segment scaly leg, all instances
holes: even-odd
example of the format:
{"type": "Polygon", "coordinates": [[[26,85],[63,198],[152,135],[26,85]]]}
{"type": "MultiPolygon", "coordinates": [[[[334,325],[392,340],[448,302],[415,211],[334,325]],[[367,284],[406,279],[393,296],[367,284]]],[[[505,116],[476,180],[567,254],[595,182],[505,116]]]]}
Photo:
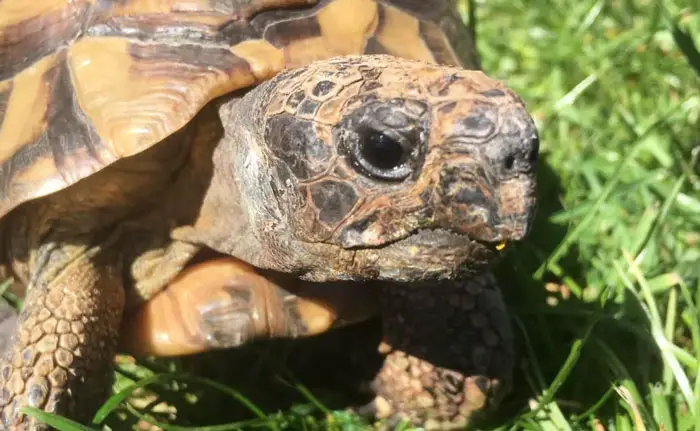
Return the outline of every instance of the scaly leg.
{"type": "Polygon", "coordinates": [[[37,264],[31,278],[15,334],[0,363],[0,400],[2,429],[28,431],[46,430],[47,426],[19,412],[19,407],[30,406],[66,416],[79,421],[89,420],[110,387],[112,361],[124,304],[124,293],[120,272],[113,261],[105,262],[104,254],[99,248],[87,250],[77,245],[46,245],[37,252],[37,264]]]}
{"type": "Polygon", "coordinates": [[[123,318],[119,351],[135,355],[167,356],[192,354],[204,351],[240,346],[253,339],[294,338],[316,334],[379,314],[377,290],[367,286],[332,283],[317,284],[298,281],[290,277],[274,279],[258,274],[251,266],[231,257],[224,257],[196,264],[186,269],[161,292],[137,310],[123,318]]]}
{"type": "Polygon", "coordinates": [[[498,403],[508,388],[514,363],[513,341],[509,319],[494,277],[488,274],[465,281],[441,282],[437,285],[409,287],[389,285],[384,287],[382,294],[382,312],[384,323],[385,341],[379,350],[387,355],[383,365],[373,384],[378,397],[364,410],[378,416],[395,420],[405,419],[430,429],[462,428],[472,422],[473,416],[498,403]]]}

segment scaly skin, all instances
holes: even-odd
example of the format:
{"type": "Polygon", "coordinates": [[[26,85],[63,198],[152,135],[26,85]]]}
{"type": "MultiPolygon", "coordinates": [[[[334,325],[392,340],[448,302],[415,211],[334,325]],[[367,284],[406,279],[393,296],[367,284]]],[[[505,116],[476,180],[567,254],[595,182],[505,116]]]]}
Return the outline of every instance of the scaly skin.
{"type": "MultiPolygon", "coordinates": [[[[106,394],[110,380],[110,363],[115,350],[124,303],[124,293],[122,279],[114,254],[97,248],[75,249],[69,264],[61,268],[52,268],[36,274],[30,281],[28,292],[18,323],[19,327],[14,340],[2,357],[0,404],[2,408],[2,425],[9,430],[27,430],[44,429],[34,420],[21,420],[17,410],[23,406],[38,407],[50,412],[72,412],[77,420],[86,420],[106,394]]],[[[47,262],[68,256],[59,256],[64,251],[47,245],[38,251],[47,262]]]]}
{"type": "MultiPolygon", "coordinates": [[[[205,248],[235,257],[259,268],[288,273],[307,281],[321,282],[378,280],[421,284],[415,290],[428,297],[435,282],[482,273],[499,255],[498,243],[521,240],[530,229],[535,206],[535,172],[538,149],[536,129],[521,100],[501,84],[478,72],[381,56],[330,59],[281,74],[238,99],[232,96],[207,107],[190,125],[149,150],[120,161],[58,193],[25,204],[3,220],[3,249],[16,276],[29,287],[26,307],[21,311],[18,333],[1,367],[9,370],[2,383],[2,419],[13,429],[43,429],[16,411],[27,404],[76,418],[88,418],[103,393],[123,311],[146,301],[169,284],[195,254],[205,248]],[[75,336],[58,337],[59,319],[65,319],[75,336]],[[45,353],[36,361],[33,352],[45,353]]],[[[394,408],[421,422],[427,416],[398,401],[394,408]]],[[[450,314],[444,302],[437,302],[421,316],[450,314]]],[[[387,306],[386,314],[401,316],[414,300],[405,305],[387,306]]],[[[457,363],[457,374],[471,375],[471,364],[457,363]]],[[[418,347],[429,336],[416,334],[418,347]]],[[[398,347],[411,354],[413,343],[398,347]]],[[[459,319],[445,324],[463,325],[459,319]]]]}
{"type": "Polygon", "coordinates": [[[374,382],[377,397],[371,406],[378,416],[393,421],[405,419],[431,430],[460,429],[472,423],[472,416],[482,414],[497,405],[510,386],[514,362],[513,341],[509,318],[493,275],[488,273],[469,279],[436,283],[428,287],[387,285],[382,291],[382,307],[384,326],[384,341],[379,350],[387,356],[374,382]]]}

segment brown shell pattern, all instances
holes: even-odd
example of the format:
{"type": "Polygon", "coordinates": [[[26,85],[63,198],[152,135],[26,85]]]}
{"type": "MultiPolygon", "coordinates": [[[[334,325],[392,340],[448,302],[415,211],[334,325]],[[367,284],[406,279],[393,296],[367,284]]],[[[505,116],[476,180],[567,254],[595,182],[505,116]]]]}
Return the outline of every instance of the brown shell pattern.
{"type": "Polygon", "coordinates": [[[205,104],[220,95],[261,82],[284,69],[339,55],[367,53],[385,53],[448,64],[460,64],[444,30],[448,1],[427,2],[420,0],[233,0],[1,0],[0,5],[0,218],[22,202],[58,191],[120,159],[145,150],[185,125],[205,104]],[[442,12],[434,4],[445,4],[442,12]]]}

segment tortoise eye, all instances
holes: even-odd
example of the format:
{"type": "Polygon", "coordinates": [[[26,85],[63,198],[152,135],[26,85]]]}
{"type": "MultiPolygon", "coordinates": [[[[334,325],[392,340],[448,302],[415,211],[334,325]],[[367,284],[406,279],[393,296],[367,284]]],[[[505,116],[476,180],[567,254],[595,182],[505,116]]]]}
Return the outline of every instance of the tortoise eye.
{"type": "Polygon", "coordinates": [[[400,181],[406,178],[410,174],[411,170],[409,163],[410,151],[404,143],[384,133],[371,129],[360,132],[358,141],[353,150],[353,157],[356,164],[366,175],[382,180],[391,181],[400,181]]]}

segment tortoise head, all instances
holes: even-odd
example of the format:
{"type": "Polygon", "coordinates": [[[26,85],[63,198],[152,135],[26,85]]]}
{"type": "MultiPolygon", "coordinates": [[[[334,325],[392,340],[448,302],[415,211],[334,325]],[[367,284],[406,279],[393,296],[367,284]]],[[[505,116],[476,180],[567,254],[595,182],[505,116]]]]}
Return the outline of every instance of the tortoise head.
{"type": "Polygon", "coordinates": [[[464,269],[478,271],[498,255],[503,243],[524,239],[531,226],[535,208],[535,174],[538,158],[538,138],[536,128],[521,99],[503,85],[478,72],[382,56],[342,57],[283,73],[250,93],[227,115],[237,118],[227,130],[246,143],[233,162],[242,202],[247,206],[245,217],[264,249],[256,256],[239,256],[262,266],[295,271],[310,279],[325,280],[335,278],[413,280],[449,276],[464,269]]]}

